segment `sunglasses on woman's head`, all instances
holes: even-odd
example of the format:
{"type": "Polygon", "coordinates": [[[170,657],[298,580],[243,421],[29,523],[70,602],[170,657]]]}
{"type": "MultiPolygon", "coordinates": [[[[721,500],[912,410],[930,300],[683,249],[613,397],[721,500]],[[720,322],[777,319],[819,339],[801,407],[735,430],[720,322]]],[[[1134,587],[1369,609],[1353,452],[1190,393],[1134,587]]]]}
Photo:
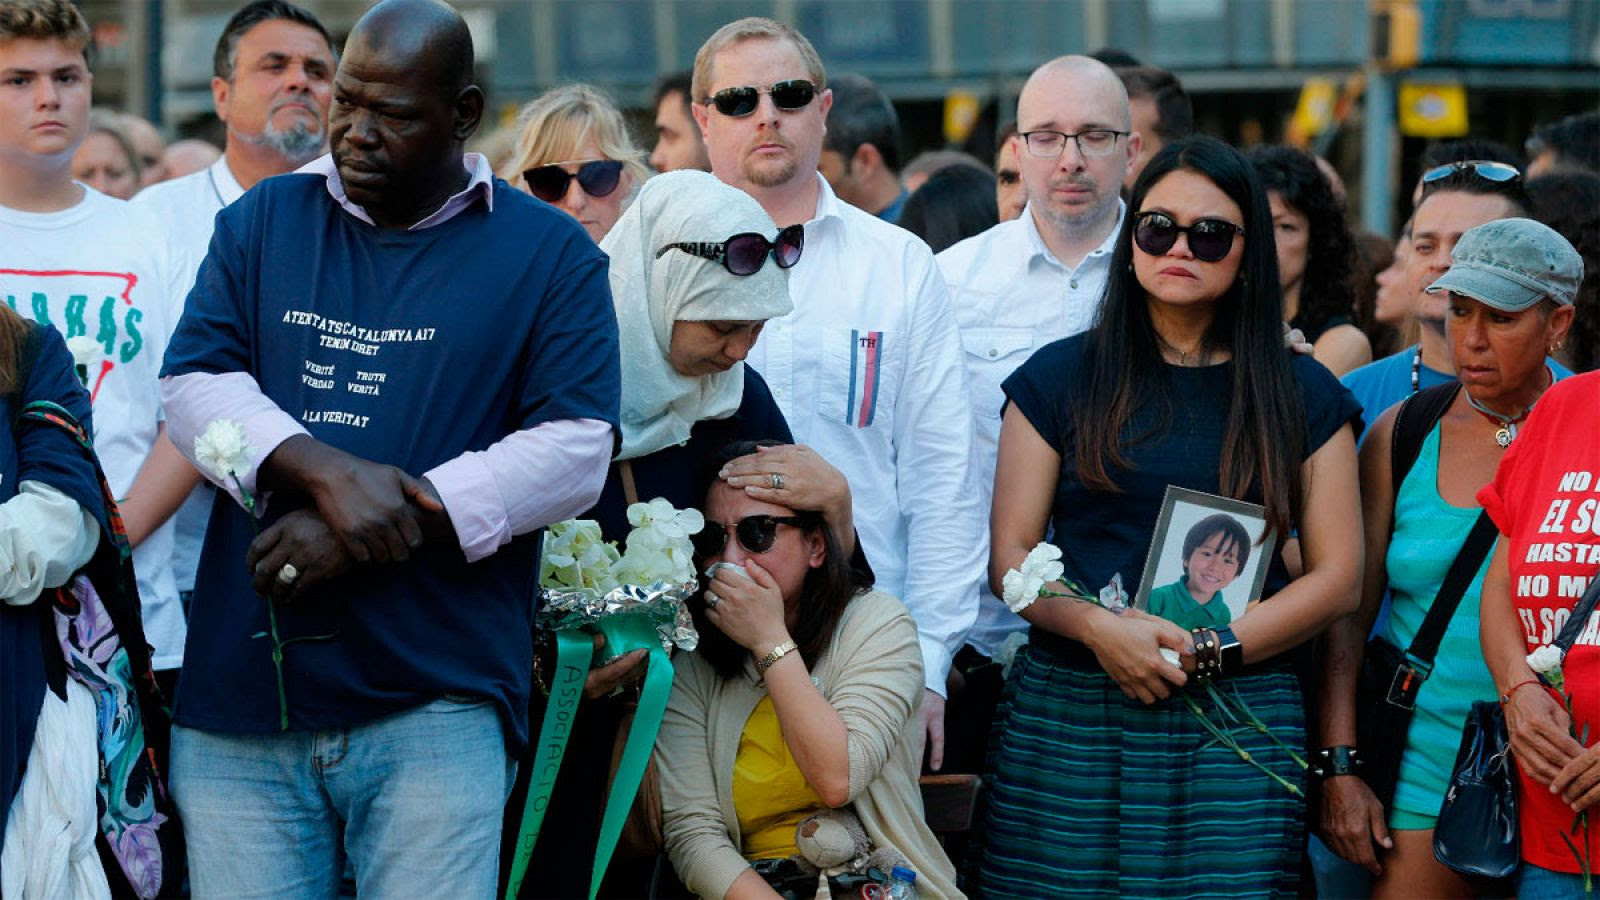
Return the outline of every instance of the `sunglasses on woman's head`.
{"type": "Polygon", "coordinates": [[[704,529],[691,536],[697,555],[704,559],[720,555],[725,547],[728,529],[733,529],[739,543],[745,551],[754,554],[764,553],[771,549],[776,540],[777,530],[780,525],[800,526],[804,524],[803,518],[793,516],[779,517],[764,515],[755,515],[745,517],[730,525],[706,519],[704,529]]]}
{"type": "Polygon", "coordinates": [[[1447,163],[1430,169],[1422,175],[1423,185],[1430,184],[1445,179],[1458,172],[1470,172],[1475,176],[1491,182],[1500,183],[1510,182],[1521,178],[1521,172],[1514,166],[1496,161],[1480,160],[1469,160],[1447,163]]]}
{"type": "Polygon", "coordinates": [[[597,160],[583,163],[576,173],[569,173],[559,164],[546,165],[528,169],[523,174],[531,193],[540,199],[553,204],[559,202],[566,194],[571,181],[574,177],[587,195],[598,198],[608,196],[616,190],[619,184],[624,165],[621,161],[609,160],[597,160]]]}
{"type": "Polygon", "coordinates": [[[730,273],[741,276],[754,274],[762,268],[769,254],[780,268],[786,269],[795,265],[801,257],[804,244],[804,227],[797,224],[782,229],[772,241],[757,233],[748,232],[735,235],[721,242],[675,242],[662,247],[655,256],[659,258],[669,250],[678,249],[702,258],[721,262],[730,273]]]}
{"type": "Polygon", "coordinates": [[[712,95],[706,102],[712,105],[723,115],[731,117],[743,117],[752,114],[759,105],[761,93],[769,94],[776,108],[785,111],[799,110],[809,105],[816,95],[816,86],[811,82],[800,78],[775,83],[767,87],[745,86],[727,88],[712,95]]]}
{"type": "Polygon", "coordinates": [[[1142,212],[1136,217],[1133,235],[1134,241],[1141,250],[1152,256],[1164,255],[1173,247],[1179,234],[1186,234],[1189,252],[1198,260],[1210,263],[1222,260],[1231,250],[1235,236],[1245,234],[1242,227],[1222,219],[1201,219],[1188,226],[1180,226],[1170,217],[1160,212],[1142,212]]]}

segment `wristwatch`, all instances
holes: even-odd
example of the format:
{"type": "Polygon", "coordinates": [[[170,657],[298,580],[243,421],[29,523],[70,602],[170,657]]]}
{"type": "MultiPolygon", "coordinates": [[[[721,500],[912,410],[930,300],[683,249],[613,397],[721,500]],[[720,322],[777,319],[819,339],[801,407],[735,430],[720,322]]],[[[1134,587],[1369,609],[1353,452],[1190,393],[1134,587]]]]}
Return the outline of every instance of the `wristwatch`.
{"type": "Polygon", "coordinates": [[[797,650],[797,646],[793,640],[788,640],[773,648],[756,663],[758,673],[763,674],[775,663],[789,653],[797,650]]]}
{"type": "Polygon", "coordinates": [[[1222,674],[1229,675],[1235,674],[1243,668],[1243,656],[1242,645],[1228,626],[1219,626],[1214,631],[1219,645],[1218,650],[1218,656],[1222,674]]]}

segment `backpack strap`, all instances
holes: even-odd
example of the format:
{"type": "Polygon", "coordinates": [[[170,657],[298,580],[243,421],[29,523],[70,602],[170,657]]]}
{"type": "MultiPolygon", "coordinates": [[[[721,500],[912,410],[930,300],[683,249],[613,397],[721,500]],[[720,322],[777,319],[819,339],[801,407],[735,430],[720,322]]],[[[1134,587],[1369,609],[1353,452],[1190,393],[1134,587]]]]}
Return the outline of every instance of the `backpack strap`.
{"type": "Polygon", "coordinates": [[[1435,386],[1412,394],[1402,402],[1395,419],[1391,447],[1391,480],[1393,493],[1397,498],[1400,486],[1418,458],[1428,434],[1440,420],[1461,389],[1460,381],[1453,381],[1447,384],[1435,386]]]}

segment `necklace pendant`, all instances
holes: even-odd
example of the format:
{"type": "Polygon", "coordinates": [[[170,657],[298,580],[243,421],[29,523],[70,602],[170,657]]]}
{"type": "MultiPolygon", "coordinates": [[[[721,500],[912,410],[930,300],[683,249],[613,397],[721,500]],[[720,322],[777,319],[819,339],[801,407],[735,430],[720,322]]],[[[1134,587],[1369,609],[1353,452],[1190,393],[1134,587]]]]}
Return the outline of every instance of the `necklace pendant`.
{"type": "Polygon", "coordinates": [[[1507,448],[1512,442],[1513,435],[1509,427],[1503,426],[1496,431],[1495,440],[1499,447],[1503,448],[1507,448]]]}

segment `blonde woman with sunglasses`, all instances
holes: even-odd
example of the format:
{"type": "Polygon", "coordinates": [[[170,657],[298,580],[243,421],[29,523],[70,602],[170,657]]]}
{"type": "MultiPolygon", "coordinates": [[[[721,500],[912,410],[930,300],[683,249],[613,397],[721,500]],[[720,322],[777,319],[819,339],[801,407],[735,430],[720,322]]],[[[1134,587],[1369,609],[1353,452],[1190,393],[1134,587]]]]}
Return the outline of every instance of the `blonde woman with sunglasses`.
{"type": "Polygon", "coordinates": [[[621,114],[611,99],[599,90],[586,84],[576,83],[552,89],[525,105],[520,112],[515,152],[500,174],[507,182],[559,208],[580,222],[592,239],[599,244],[620,217],[633,190],[649,177],[642,150],[634,143],[621,114]]]}

